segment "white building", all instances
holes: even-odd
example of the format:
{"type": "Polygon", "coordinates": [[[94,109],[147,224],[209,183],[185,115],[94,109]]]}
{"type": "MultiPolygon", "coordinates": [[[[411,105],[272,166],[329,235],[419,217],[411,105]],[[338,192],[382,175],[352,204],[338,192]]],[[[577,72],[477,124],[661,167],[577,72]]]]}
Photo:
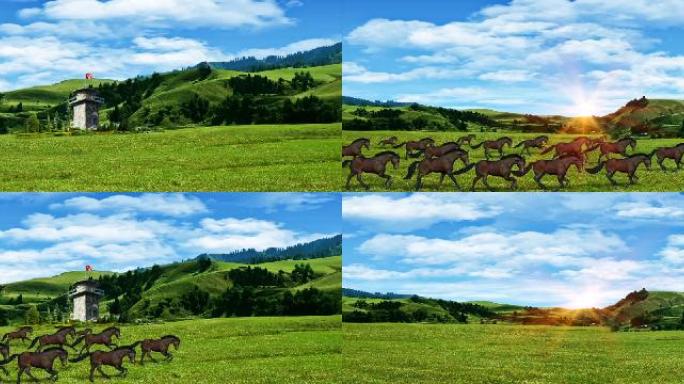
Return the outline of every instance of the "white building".
{"type": "Polygon", "coordinates": [[[71,124],[72,127],[84,130],[97,130],[99,125],[99,109],[102,104],[104,104],[104,99],[100,97],[97,91],[92,88],[84,88],[74,92],[69,100],[69,104],[72,109],[72,116],[73,116],[71,124]]]}
{"type": "Polygon", "coordinates": [[[71,317],[72,320],[87,321],[96,321],[99,317],[99,300],[104,296],[104,292],[98,288],[98,283],[94,280],[86,280],[75,283],[69,293],[69,297],[72,299],[73,305],[73,311],[71,317]]]}

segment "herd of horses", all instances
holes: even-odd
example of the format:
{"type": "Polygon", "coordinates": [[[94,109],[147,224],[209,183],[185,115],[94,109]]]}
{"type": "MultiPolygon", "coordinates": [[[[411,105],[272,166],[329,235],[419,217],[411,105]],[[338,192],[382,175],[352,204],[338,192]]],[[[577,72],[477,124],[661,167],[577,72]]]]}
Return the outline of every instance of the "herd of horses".
{"type": "MultiPolygon", "coordinates": [[[[455,176],[467,173],[474,169],[475,175],[471,187],[472,191],[480,180],[488,190],[493,190],[488,182],[488,176],[499,177],[509,182],[511,189],[517,189],[517,179],[532,171],[535,183],[542,189],[548,189],[541,181],[545,175],[554,175],[563,189],[568,186],[567,172],[573,165],[579,173],[585,171],[591,174],[597,174],[605,169],[606,176],[612,185],[618,185],[613,176],[617,173],[626,173],[630,184],[634,184],[638,179],[636,172],[640,165],[644,164],[647,169],[651,170],[651,160],[654,156],[663,172],[667,170],[663,162],[668,159],[672,159],[680,170],[684,151],[684,142],[671,147],[660,147],[649,153],[627,154],[630,148],[633,152],[637,146],[636,139],[626,138],[611,142],[604,137],[596,138],[580,136],[571,141],[549,145],[549,136],[543,135],[519,142],[514,147],[512,138],[506,136],[493,140],[485,140],[477,144],[471,143],[477,136],[470,134],[449,142],[438,145],[433,138],[427,137],[420,140],[400,142],[396,136],[378,141],[380,147],[404,148],[403,159],[422,158],[411,163],[404,179],[409,180],[416,174],[416,191],[422,188],[422,179],[432,173],[440,174],[439,187],[448,176],[457,188],[461,189],[455,176]],[[483,148],[485,160],[470,163],[468,150],[483,148]],[[531,149],[539,150],[540,155],[552,154],[551,158],[528,162],[523,155],[531,155],[531,149]],[[599,155],[597,165],[592,168],[587,168],[587,154],[598,150],[599,155]],[[512,148],[521,148],[519,153],[504,155],[505,147],[512,148]],[[459,161],[463,163],[463,168],[455,170],[455,166],[459,161]],[[611,157],[618,154],[623,157],[611,157]]],[[[387,167],[390,162],[395,170],[399,168],[402,155],[391,150],[385,150],[370,157],[364,156],[363,149],[370,150],[372,142],[367,138],[360,138],[342,147],[342,157],[350,157],[342,162],[342,167],[349,167],[350,171],[346,181],[346,189],[350,188],[350,181],[355,177],[359,184],[367,190],[371,187],[362,180],[363,173],[374,174],[384,179],[385,188],[391,188],[392,176],[387,174],[387,167]]]]}
{"type": "Polygon", "coordinates": [[[30,371],[34,368],[44,370],[50,374],[51,381],[57,381],[58,373],[55,368],[55,361],[59,359],[63,368],[67,365],[67,361],[74,363],[90,358],[90,371],[89,380],[93,382],[96,369],[105,379],[110,377],[102,370],[102,366],[111,366],[118,370],[124,378],[129,371],[123,365],[127,358],[132,364],[136,364],[136,349],[140,346],[141,354],[139,363],[144,366],[145,356],[155,362],[152,352],[159,352],[170,362],[174,357],[169,351],[171,344],[177,350],[180,345],[180,338],[173,335],[167,335],[157,339],[146,339],[137,341],[130,345],[118,346],[113,340],[114,336],[119,341],[121,332],[119,328],[113,326],[96,333],[89,327],[79,331],[73,326],[58,327],[55,333],[38,336],[32,339],[27,350],[20,353],[10,354],[10,343],[15,340],[20,340],[24,346],[29,339],[29,335],[34,332],[31,326],[24,326],[12,332],[6,333],[0,341],[0,354],[3,359],[0,363],[0,372],[9,375],[6,366],[16,359],[18,366],[17,383],[21,383],[21,379],[24,374],[32,379],[37,380],[30,371]],[[89,351],[92,347],[97,345],[106,346],[110,350],[101,350],[89,351]],[[66,348],[73,350],[77,356],[69,360],[69,353],[66,348]],[[83,342],[83,346],[78,351],[77,347],[83,342]]]}

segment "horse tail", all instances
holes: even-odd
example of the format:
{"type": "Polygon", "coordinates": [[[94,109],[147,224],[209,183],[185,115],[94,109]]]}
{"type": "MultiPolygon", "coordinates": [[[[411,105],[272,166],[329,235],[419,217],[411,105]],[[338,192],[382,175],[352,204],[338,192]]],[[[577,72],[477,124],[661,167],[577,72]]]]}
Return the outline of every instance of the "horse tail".
{"type": "Polygon", "coordinates": [[[515,145],[514,148],[517,148],[523,145],[526,141],[521,141],[521,142],[515,145]]]}
{"type": "Polygon", "coordinates": [[[418,158],[419,157],[425,153],[425,152],[424,148],[423,150],[418,150],[418,151],[413,153],[409,153],[408,157],[414,158],[418,158]]]}
{"type": "Polygon", "coordinates": [[[79,362],[85,359],[91,355],[89,353],[85,353],[73,359],[68,360],[73,363],[79,362]]]}
{"type": "Polygon", "coordinates": [[[402,143],[394,145],[393,148],[399,148],[406,144],[406,142],[402,142],[402,143]]]}
{"type": "Polygon", "coordinates": [[[18,354],[14,354],[10,356],[7,359],[0,361],[0,366],[3,366],[8,364],[18,357],[20,355],[18,354]]]}
{"type": "Polygon", "coordinates": [[[83,335],[74,340],[74,342],[69,346],[73,348],[77,345],[82,341],[85,339],[85,335],[83,335]]]}
{"type": "Polygon", "coordinates": [[[32,341],[32,342],[28,348],[29,349],[33,348],[36,343],[37,343],[40,338],[40,336],[35,337],[32,341]]]}
{"type": "Polygon", "coordinates": [[[553,146],[549,146],[540,153],[541,154],[545,154],[552,151],[554,148],[555,150],[555,146],[551,145],[553,146]]]}
{"type": "Polygon", "coordinates": [[[458,175],[463,174],[469,171],[476,166],[476,163],[472,163],[457,171],[453,172],[453,175],[458,175]]]}
{"type": "Polygon", "coordinates": [[[587,172],[591,174],[596,174],[601,171],[605,164],[605,161],[602,161],[602,162],[598,164],[599,165],[593,168],[587,169],[586,170],[587,172]]]}
{"type": "Polygon", "coordinates": [[[584,149],[584,153],[590,152],[595,150],[600,147],[601,144],[599,143],[600,144],[596,144],[592,147],[588,147],[585,151],[584,149]]]}
{"type": "Polygon", "coordinates": [[[406,180],[411,179],[416,170],[417,167],[420,162],[421,161],[414,161],[409,167],[407,175],[403,178],[406,180]]]}
{"type": "Polygon", "coordinates": [[[473,146],[474,145],[470,145],[470,146],[472,149],[476,149],[480,147],[484,144],[484,140],[483,142],[480,142],[480,143],[473,146]]]}
{"type": "Polygon", "coordinates": [[[127,346],[127,348],[134,349],[143,342],[140,340],[135,342],[134,343],[127,346]]]}
{"type": "Polygon", "coordinates": [[[352,160],[347,159],[349,160],[345,160],[342,162],[342,166],[343,168],[349,166],[352,162],[352,160]]]}
{"type": "Polygon", "coordinates": [[[657,153],[659,149],[657,149],[653,150],[650,154],[647,155],[650,160],[656,153],[657,153]]]}
{"type": "Polygon", "coordinates": [[[532,169],[533,165],[534,164],[530,163],[524,168],[514,172],[513,173],[515,176],[520,177],[524,176],[526,174],[532,169]]]}

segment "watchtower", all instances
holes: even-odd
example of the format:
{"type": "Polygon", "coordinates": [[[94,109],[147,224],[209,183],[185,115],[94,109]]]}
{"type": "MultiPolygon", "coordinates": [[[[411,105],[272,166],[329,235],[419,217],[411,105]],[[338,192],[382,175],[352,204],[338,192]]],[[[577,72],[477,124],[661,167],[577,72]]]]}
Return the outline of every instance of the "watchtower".
{"type": "Polygon", "coordinates": [[[72,117],[73,115],[71,126],[77,128],[84,130],[97,130],[99,125],[99,107],[104,104],[104,99],[100,97],[97,91],[93,88],[84,88],[73,92],[69,100],[69,104],[72,109],[72,117]]]}
{"type": "Polygon", "coordinates": [[[98,283],[94,280],[90,279],[88,280],[81,281],[74,283],[69,293],[69,296],[72,300],[73,304],[72,320],[87,321],[96,321],[99,317],[99,301],[104,296],[104,292],[98,288],[98,283]]]}

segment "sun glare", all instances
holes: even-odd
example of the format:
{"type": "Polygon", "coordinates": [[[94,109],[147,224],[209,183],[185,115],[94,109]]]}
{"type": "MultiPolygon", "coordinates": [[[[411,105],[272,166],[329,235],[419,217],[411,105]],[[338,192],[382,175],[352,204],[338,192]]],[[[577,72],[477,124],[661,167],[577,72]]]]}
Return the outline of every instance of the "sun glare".
{"type": "Polygon", "coordinates": [[[604,306],[602,302],[603,298],[599,289],[595,287],[589,287],[580,290],[568,297],[568,302],[562,307],[570,309],[579,309],[598,308],[604,306]]]}
{"type": "Polygon", "coordinates": [[[596,110],[595,107],[592,102],[585,100],[581,101],[580,101],[575,105],[574,109],[575,111],[575,115],[579,117],[585,117],[592,116],[596,114],[596,110]]]}

